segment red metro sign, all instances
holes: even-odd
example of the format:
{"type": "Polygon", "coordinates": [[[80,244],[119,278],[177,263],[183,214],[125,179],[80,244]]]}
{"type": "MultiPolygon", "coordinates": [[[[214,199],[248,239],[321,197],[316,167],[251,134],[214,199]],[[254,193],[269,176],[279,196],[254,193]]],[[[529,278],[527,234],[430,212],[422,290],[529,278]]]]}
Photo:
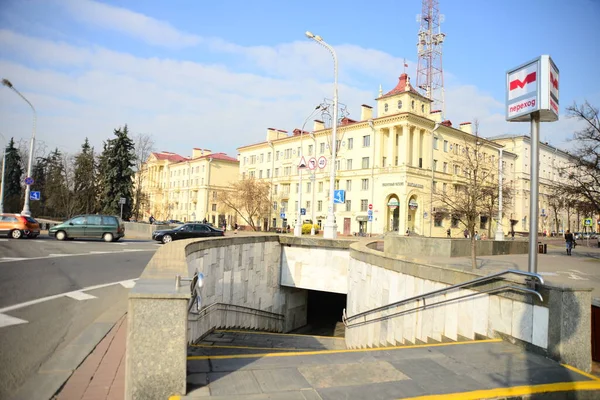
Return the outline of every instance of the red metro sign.
{"type": "Polygon", "coordinates": [[[529,121],[532,113],[539,112],[541,121],[548,122],[557,120],[559,111],[558,102],[558,92],[559,78],[558,70],[548,55],[544,55],[507,72],[506,113],[506,120],[511,121],[529,121]]]}

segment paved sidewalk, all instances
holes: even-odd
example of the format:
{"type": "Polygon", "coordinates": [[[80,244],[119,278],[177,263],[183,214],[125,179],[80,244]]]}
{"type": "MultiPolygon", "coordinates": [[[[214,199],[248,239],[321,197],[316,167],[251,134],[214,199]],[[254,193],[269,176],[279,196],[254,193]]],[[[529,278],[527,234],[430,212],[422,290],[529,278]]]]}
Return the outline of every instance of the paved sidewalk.
{"type": "Polygon", "coordinates": [[[124,315],[73,374],[56,397],[56,400],[123,400],[125,388],[125,356],[127,324],[127,315],[124,315]]]}

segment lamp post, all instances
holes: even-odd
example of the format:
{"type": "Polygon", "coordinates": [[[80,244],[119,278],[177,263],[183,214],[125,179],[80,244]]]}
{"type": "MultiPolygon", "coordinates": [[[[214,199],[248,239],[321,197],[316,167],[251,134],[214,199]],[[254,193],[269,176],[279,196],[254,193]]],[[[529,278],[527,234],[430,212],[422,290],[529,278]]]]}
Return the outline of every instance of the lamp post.
{"type": "Polygon", "coordinates": [[[336,172],[335,167],[337,144],[338,105],[338,66],[337,57],[334,49],[319,36],[307,31],[306,36],[326,48],[332,54],[334,65],[334,78],[333,115],[332,138],[331,143],[332,149],[330,165],[330,179],[329,204],[327,218],[324,227],[323,237],[327,239],[335,239],[337,236],[337,225],[335,221],[334,210],[334,201],[335,179],[336,172]]]}
{"type": "MultiPolygon", "coordinates": [[[[5,176],[6,154],[6,144],[7,143],[3,142],[3,154],[1,178],[0,191],[0,213],[4,213],[4,198],[5,180],[5,176]]],[[[4,137],[0,134],[0,135],[3,139],[4,141],[4,137]]]]}
{"type": "Polygon", "coordinates": [[[497,228],[495,236],[495,240],[500,241],[504,240],[504,233],[502,224],[503,202],[503,150],[502,148],[499,149],[498,176],[499,181],[498,206],[498,213],[497,228]]]}
{"type": "MultiPolygon", "coordinates": [[[[310,234],[314,236],[315,235],[315,231],[314,227],[315,223],[315,211],[316,207],[315,196],[316,172],[314,170],[311,176],[311,191],[312,197],[311,204],[311,232],[310,234]]],[[[317,145],[316,138],[313,131],[309,134],[313,141],[313,147],[316,155],[316,151],[317,145]]]]}
{"type": "MultiPolygon", "coordinates": [[[[301,213],[302,205],[302,201],[303,169],[299,167],[299,177],[298,200],[298,208],[297,221],[294,230],[294,236],[302,237],[302,217],[301,213]]],[[[301,160],[303,156],[303,134],[305,126],[309,119],[313,116],[315,112],[321,108],[321,105],[318,105],[304,121],[301,128],[300,137],[300,151],[299,156],[301,160]]]]}
{"type": "Polygon", "coordinates": [[[433,215],[433,202],[434,180],[434,174],[435,170],[434,163],[434,134],[437,129],[442,125],[436,122],[431,132],[432,143],[431,144],[431,179],[430,202],[430,237],[432,237],[433,225],[434,216],[433,215]]]}
{"type": "MultiPolygon", "coordinates": [[[[31,108],[33,112],[33,128],[28,161],[27,177],[31,177],[32,173],[32,168],[33,156],[35,145],[36,123],[37,118],[36,111],[34,107],[13,85],[8,79],[2,79],[2,84],[12,90],[24,100],[31,108]]],[[[30,201],[30,197],[31,185],[26,183],[26,189],[25,193],[24,206],[22,212],[23,215],[30,216],[31,214],[29,203],[30,201]]]]}
{"type": "MultiPolygon", "coordinates": [[[[375,186],[374,179],[375,157],[376,132],[373,119],[372,118],[367,121],[373,133],[373,153],[371,169],[371,199],[370,203],[374,205],[374,190],[375,186]]],[[[371,213],[369,224],[369,236],[372,236],[373,222],[374,217],[371,213]]],[[[369,211],[373,214],[373,209],[369,211]]]]}

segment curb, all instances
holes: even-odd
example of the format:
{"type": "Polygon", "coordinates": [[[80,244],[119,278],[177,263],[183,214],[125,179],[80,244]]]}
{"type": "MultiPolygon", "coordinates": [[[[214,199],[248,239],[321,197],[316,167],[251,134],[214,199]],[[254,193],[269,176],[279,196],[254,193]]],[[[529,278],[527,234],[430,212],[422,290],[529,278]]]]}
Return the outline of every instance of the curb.
{"type": "Polygon", "coordinates": [[[96,347],[106,336],[116,324],[127,312],[127,303],[123,305],[115,305],[103,313],[91,324],[87,327],[62,350],[53,354],[47,361],[43,363],[37,372],[25,382],[11,400],[53,399],[73,373],[93,351],[96,347]]]}

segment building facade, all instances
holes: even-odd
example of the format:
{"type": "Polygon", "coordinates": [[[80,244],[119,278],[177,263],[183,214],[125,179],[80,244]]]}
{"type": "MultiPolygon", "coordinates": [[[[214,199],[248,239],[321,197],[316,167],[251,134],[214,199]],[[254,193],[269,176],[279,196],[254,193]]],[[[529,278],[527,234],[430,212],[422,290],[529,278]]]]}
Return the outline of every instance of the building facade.
{"type": "Polygon", "coordinates": [[[142,188],[147,205],[144,210],[144,216],[146,220],[152,215],[158,220],[201,221],[205,219],[216,226],[230,225],[235,223],[235,216],[232,211],[224,209],[217,201],[219,191],[230,190],[230,183],[238,180],[239,166],[237,159],[230,157],[223,153],[213,153],[209,150],[194,148],[191,157],[186,157],[170,152],[155,152],[150,155],[143,168],[142,188]]]}
{"type": "MultiPolygon", "coordinates": [[[[337,154],[335,162],[331,161],[331,128],[326,129],[321,121],[315,121],[312,133],[295,130],[292,134],[276,129],[268,128],[266,141],[238,148],[241,177],[251,177],[270,181],[272,186],[272,209],[267,221],[270,227],[294,226],[299,217],[297,213],[303,209],[302,222],[310,220],[323,226],[328,211],[330,168],[336,168],[336,189],[344,191],[345,202],[335,205],[334,211],[339,233],[347,235],[397,231],[429,236],[445,236],[448,228],[453,236],[461,236],[463,228],[452,222],[450,218],[441,220],[435,217],[443,211],[436,199],[441,193],[450,195],[453,185],[464,181],[464,170],[458,158],[461,149],[480,143],[482,155],[490,161],[490,165],[498,165],[498,159],[502,145],[482,138],[471,133],[471,123],[460,124],[459,128],[453,127],[450,121],[442,121],[440,112],[430,110],[430,100],[422,96],[412,87],[408,75],[402,74],[396,87],[376,99],[378,114],[373,116],[372,107],[363,104],[360,120],[342,119],[337,130],[337,154]],[[307,168],[298,168],[305,161],[307,168]]],[[[513,184],[517,155],[509,151],[503,151],[503,182],[513,184]]],[[[495,229],[494,215],[482,217],[480,229],[495,229]]],[[[508,232],[510,224],[507,217],[503,219],[504,232],[508,232]]]]}

